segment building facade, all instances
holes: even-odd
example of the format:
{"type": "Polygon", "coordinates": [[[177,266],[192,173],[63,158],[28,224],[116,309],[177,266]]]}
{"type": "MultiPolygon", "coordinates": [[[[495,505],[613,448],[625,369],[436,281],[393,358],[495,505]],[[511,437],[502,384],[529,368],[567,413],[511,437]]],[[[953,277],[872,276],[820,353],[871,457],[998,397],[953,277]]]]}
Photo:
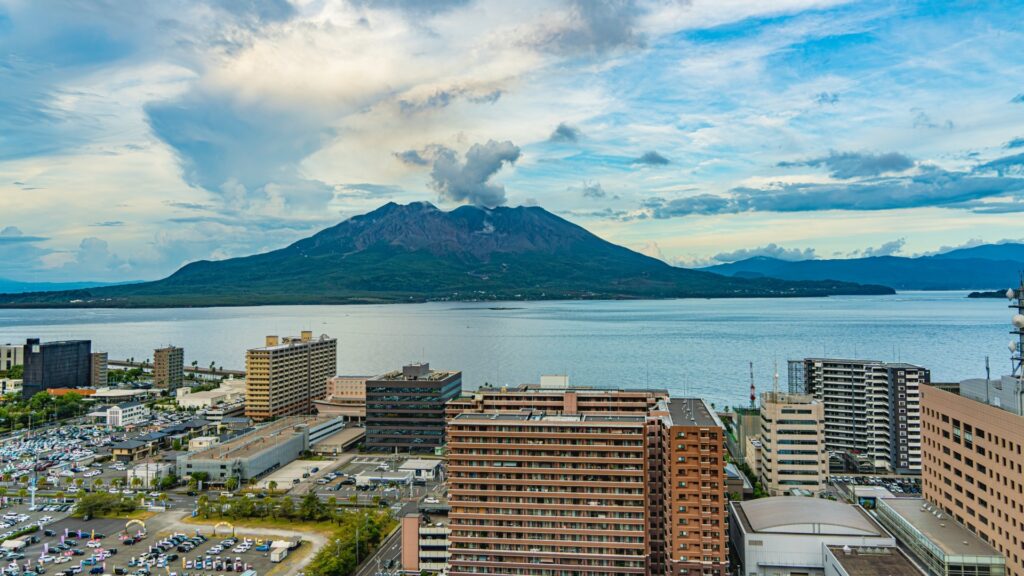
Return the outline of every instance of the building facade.
{"type": "Polygon", "coordinates": [[[670,399],[665,391],[554,389],[530,385],[512,389],[485,389],[449,402],[447,465],[451,527],[450,574],[620,574],[725,575],[728,570],[724,430],[721,422],[705,402],[697,399],[670,399]]]}
{"type": "Polygon", "coordinates": [[[826,488],[828,469],[828,453],[825,447],[824,405],[809,395],[768,392],[761,395],[760,419],[761,423],[759,475],[764,488],[773,496],[783,495],[794,489],[805,490],[817,495],[826,488]]]}
{"type": "Polygon", "coordinates": [[[5,372],[16,366],[22,366],[24,362],[24,346],[20,344],[16,345],[10,344],[0,345],[0,371],[5,372]]]}
{"type": "Polygon", "coordinates": [[[149,415],[149,409],[143,404],[136,402],[127,402],[108,407],[105,413],[107,427],[121,427],[140,424],[146,421],[149,415]]]}
{"type": "Polygon", "coordinates": [[[311,414],[314,409],[314,402],[325,397],[327,380],[337,372],[337,340],[324,335],[314,339],[311,331],[303,331],[300,337],[280,339],[276,336],[267,336],[265,346],[248,350],[246,357],[245,415],[257,421],[283,416],[311,414]]]}
{"type": "Polygon", "coordinates": [[[29,398],[35,394],[53,388],[81,388],[90,386],[91,374],[91,342],[87,340],[59,341],[42,343],[38,338],[31,338],[26,341],[24,349],[23,397],[29,398]]]}
{"type": "Polygon", "coordinates": [[[461,394],[462,372],[432,370],[428,363],[410,365],[366,381],[366,449],[384,451],[421,452],[432,451],[444,444],[446,403],[461,394]]]}
{"type": "Polygon", "coordinates": [[[104,352],[93,352],[90,356],[90,385],[95,388],[104,387],[108,385],[108,353],[104,352]]]}
{"type": "Polygon", "coordinates": [[[859,471],[869,472],[919,473],[921,466],[920,387],[930,382],[930,373],[927,369],[910,364],[860,360],[809,358],[804,361],[804,383],[806,391],[824,404],[826,446],[828,450],[843,453],[859,471]]]}
{"type": "Polygon", "coordinates": [[[171,346],[154,350],[153,363],[153,384],[154,388],[169,390],[173,390],[182,386],[184,381],[184,352],[182,348],[171,346]]]}
{"type": "MultiPolygon", "coordinates": [[[[1006,574],[1010,576],[1024,576],[1024,417],[1005,409],[926,385],[922,390],[922,426],[924,435],[922,477],[922,492],[925,499],[997,550],[1006,558],[1006,574]]],[[[1020,386],[1019,382],[1007,385],[1020,386]]]]}

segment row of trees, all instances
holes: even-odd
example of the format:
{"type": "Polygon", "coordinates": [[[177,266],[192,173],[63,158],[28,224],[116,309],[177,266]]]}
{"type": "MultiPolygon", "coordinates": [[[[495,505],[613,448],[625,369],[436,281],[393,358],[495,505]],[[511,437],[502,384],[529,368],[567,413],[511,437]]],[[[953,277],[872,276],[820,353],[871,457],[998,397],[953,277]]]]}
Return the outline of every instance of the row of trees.
{"type": "Polygon", "coordinates": [[[81,415],[85,410],[85,398],[79,394],[71,393],[58,396],[53,396],[43,391],[26,400],[16,395],[6,395],[0,401],[0,431],[6,431],[27,428],[30,424],[37,425],[52,419],[61,419],[81,415]]]}
{"type": "Polygon", "coordinates": [[[84,518],[91,518],[132,513],[137,509],[137,503],[134,499],[118,495],[101,492],[81,495],[74,508],[73,515],[84,518]]]}
{"type": "Polygon", "coordinates": [[[222,495],[213,500],[206,494],[200,495],[197,502],[198,513],[205,518],[228,518],[236,520],[250,518],[292,520],[313,522],[338,521],[346,512],[337,511],[337,500],[332,497],[323,502],[312,490],[297,501],[290,496],[260,498],[232,498],[222,495]]]}

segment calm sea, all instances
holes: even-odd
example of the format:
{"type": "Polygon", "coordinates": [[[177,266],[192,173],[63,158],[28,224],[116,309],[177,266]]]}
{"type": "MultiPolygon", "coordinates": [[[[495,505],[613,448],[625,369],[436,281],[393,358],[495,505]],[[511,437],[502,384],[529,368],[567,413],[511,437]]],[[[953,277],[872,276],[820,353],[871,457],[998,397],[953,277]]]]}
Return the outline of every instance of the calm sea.
{"type": "Polygon", "coordinates": [[[931,368],[934,381],[983,376],[985,355],[991,356],[993,374],[1008,373],[1009,311],[1004,300],[966,298],[963,292],[915,292],[896,295],[791,299],[615,301],[570,301],[493,304],[441,303],[369,306],[314,306],[133,310],[0,310],[0,342],[21,342],[27,337],[50,339],[91,338],[95,350],[108,351],[111,358],[151,358],[153,348],[169,344],[185,347],[186,362],[242,369],[245,349],[261,345],[265,334],[294,335],[304,328],[338,337],[338,372],[344,374],[377,374],[414,361],[429,361],[434,368],[463,370],[465,387],[474,388],[484,383],[514,384],[538,381],[541,374],[568,374],[572,384],[602,387],[650,387],[706,397],[719,405],[746,403],[749,389],[748,362],[753,362],[758,389],[770,389],[773,362],[778,361],[782,387],[786,385],[786,359],[813,356],[850,357],[908,361],[931,368]]]}

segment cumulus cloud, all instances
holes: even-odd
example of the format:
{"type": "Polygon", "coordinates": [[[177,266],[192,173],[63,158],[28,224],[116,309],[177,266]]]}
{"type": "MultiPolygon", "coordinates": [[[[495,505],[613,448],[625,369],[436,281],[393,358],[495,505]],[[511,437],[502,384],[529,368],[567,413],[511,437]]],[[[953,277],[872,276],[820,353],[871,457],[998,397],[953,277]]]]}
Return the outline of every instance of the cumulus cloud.
{"type": "Polygon", "coordinates": [[[548,139],[549,142],[562,143],[575,143],[579,141],[583,133],[577,128],[569,125],[563,122],[558,124],[548,139]]]}
{"type": "Polygon", "coordinates": [[[1024,137],[1018,137],[1013,139],[1012,139],[1005,144],[1005,148],[1009,149],[1013,149],[1020,148],[1024,147],[1024,137]]]}
{"type": "Polygon", "coordinates": [[[718,263],[726,263],[735,262],[755,257],[768,257],[782,260],[793,261],[808,260],[816,258],[815,248],[785,248],[774,243],[770,243],[763,246],[747,249],[740,249],[732,251],[718,253],[711,258],[718,263]]]}
{"type": "Polygon", "coordinates": [[[424,156],[424,154],[420,151],[412,149],[394,153],[394,156],[400,161],[405,164],[419,166],[426,166],[430,164],[430,160],[424,156]]]}
{"type": "Polygon", "coordinates": [[[781,167],[826,167],[831,177],[839,179],[848,179],[875,176],[887,173],[897,173],[906,171],[914,166],[914,161],[905,155],[895,152],[876,154],[857,152],[841,152],[831,151],[828,156],[796,161],[785,161],[777,164],[781,167]]]}
{"type": "Polygon", "coordinates": [[[581,193],[584,198],[599,199],[604,198],[608,195],[599,182],[584,182],[580,187],[581,193]]]}
{"type": "Polygon", "coordinates": [[[1011,174],[1024,174],[1024,153],[999,158],[983,164],[978,167],[979,170],[988,170],[993,171],[1000,176],[1011,174]]]}
{"type": "Polygon", "coordinates": [[[906,243],[906,238],[900,238],[886,242],[876,247],[870,247],[860,250],[856,250],[850,253],[849,256],[856,257],[874,257],[891,256],[901,252],[906,243]]]}
{"type": "Polygon", "coordinates": [[[521,150],[510,141],[499,142],[491,140],[484,144],[473,144],[465,154],[465,159],[461,160],[456,151],[445,147],[437,147],[430,175],[430,185],[443,199],[489,207],[501,205],[506,202],[505,189],[503,185],[490,182],[491,178],[504,166],[513,164],[520,158],[521,150]]]}
{"type": "Polygon", "coordinates": [[[10,225],[0,229],[0,244],[16,244],[37,242],[46,240],[46,237],[25,235],[19,227],[10,225]]]}
{"type": "Polygon", "coordinates": [[[670,162],[666,157],[655,151],[647,151],[638,158],[633,161],[633,164],[639,165],[656,166],[663,166],[669,164],[670,162]]]}

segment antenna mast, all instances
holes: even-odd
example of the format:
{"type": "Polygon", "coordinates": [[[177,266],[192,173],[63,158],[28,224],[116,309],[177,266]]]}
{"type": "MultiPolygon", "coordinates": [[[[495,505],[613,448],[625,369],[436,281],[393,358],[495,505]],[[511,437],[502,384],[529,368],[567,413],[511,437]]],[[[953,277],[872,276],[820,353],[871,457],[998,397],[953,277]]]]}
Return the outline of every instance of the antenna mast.
{"type": "Polygon", "coordinates": [[[749,395],[750,407],[752,409],[756,409],[756,391],[754,378],[753,365],[752,360],[749,363],[750,387],[750,397],[749,395]]]}

